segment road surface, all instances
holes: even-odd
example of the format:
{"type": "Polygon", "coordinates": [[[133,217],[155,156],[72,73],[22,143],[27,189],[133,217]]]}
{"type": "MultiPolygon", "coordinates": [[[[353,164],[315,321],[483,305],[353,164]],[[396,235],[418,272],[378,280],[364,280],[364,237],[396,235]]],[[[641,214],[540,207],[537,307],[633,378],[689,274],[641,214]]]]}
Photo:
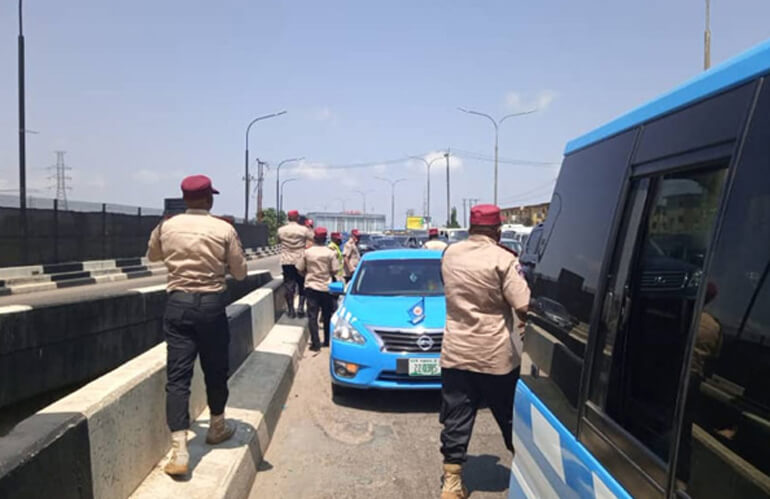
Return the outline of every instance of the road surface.
{"type": "MultiPolygon", "coordinates": [[[[331,398],[328,369],[328,350],[324,349],[320,354],[306,351],[271,443],[252,488],[251,498],[423,498],[439,496],[442,460],[439,450],[439,437],[441,426],[438,421],[439,392],[374,391],[354,393],[335,402],[331,398]]],[[[465,471],[465,479],[474,499],[507,497],[511,456],[505,447],[497,425],[488,409],[482,409],[477,417],[465,471]]]]}
{"type": "MultiPolygon", "coordinates": [[[[68,303],[81,301],[87,298],[121,293],[127,290],[166,283],[167,275],[158,275],[121,281],[86,285],[32,293],[12,295],[0,297],[0,307],[12,305],[24,305],[37,306],[52,303],[68,303]]],[[[273,275],[281,275],[281,268],[278,254],[248,262],[249,270],[262,269],[270,270],[273,275]]]]}

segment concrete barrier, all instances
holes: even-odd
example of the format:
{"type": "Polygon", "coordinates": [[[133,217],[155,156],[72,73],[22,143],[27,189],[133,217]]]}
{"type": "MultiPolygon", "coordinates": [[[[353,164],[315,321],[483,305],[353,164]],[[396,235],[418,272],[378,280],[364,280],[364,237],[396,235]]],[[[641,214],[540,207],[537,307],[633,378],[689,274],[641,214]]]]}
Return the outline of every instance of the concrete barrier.
{"type": "MultiPolygon", "coordinates": [[[[165,284],[159,286],[139,289],[67,304],[52,304],[39,307],[12,308],[0,309],[0,408],[45,392],[89,381],[156,345],[163,340],[162,317],[166,301],[165,284]]],[[[273,279],[268,270],[250,272],[244,281],[230,280],[228,286],[232,299],[239,299],[273,279]]]]}
{"type": "MultiPolygon", "coordinates": [[[[2,441],[0,448],[0,497],[30,498],[37,497],[89,497],[104,498],[126,497],[140,484],[170,448],[170,437],[165,421],[165,370],[166,348],[164,342],[19,423],[2,441]]],[[[257,290],[228,307],[228,317],[231,324],[231,359],[246,359],[274,325],[272,288],[257,290]]],[[[193,420],[204,410],[205,394],[200,368],[197,364],[193,381],[190,412],[193,420]]]]}

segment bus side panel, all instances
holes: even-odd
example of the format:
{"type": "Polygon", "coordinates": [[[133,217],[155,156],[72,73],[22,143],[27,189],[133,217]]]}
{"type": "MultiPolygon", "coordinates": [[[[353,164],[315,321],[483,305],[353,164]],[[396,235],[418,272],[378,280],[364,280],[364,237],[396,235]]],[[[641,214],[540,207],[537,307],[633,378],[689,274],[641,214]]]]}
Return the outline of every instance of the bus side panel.
{"type": "Polygon", "coordinates": [[[512,467],[509,491],[509,498],[632,498],[609,474],[564,425],[562,425],[521,379],[517,385],[514,403],[513,437],[515,452],[512,467]]]}

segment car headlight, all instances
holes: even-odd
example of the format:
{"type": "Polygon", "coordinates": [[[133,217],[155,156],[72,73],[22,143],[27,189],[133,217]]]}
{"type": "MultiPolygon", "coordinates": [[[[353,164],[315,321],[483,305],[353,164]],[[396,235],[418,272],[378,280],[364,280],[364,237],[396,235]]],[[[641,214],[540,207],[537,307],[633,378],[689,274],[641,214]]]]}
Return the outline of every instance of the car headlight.
{"type": "Polygon", "coordinates": [[[360,345],[366,343],[366,338],[356,330],[349,321],[341,317],[339,317],[336,322],[333,334],[334,338],[341,341],[353,343],[360,345]]]}
{"type": "Polygon", "coordinates": [[[700,285],[702,280],[703,274],[702,270],[698,269],[692,273],[689,280],[687,284],[688,288],[696,288],[700,285]]]}

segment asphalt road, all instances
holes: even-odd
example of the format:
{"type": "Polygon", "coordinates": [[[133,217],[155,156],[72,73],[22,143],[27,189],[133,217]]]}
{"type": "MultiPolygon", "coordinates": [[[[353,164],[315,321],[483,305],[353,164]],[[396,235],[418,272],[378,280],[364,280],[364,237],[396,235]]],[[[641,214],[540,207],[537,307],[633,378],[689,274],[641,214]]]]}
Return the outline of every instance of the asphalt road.
{"type": "MultiPolygon", "coordinates": [[[[269,448],[252,488],[250,498],[423,498],[439,496],[442,460],[439,450],[439,437],[441,426],[438,421],[439,392],[375,391],[358,392],[332,402],[328,370],[328,350],[324,349],[320,354],[306,351],[269,448]]],[[[502,498],[507,496],[511,456],[505,447],[497,425],[488,409],[483,409],[478,414],[464,472],[464,479],[474,498],[502,498]]]]}
{"type": "MultiPolygon", "coordinates": [[[[93,284],[32,293],[0,297],[0,307],[12,305],[25,305],[36,306],[53,303],[68,303],[81,301],[90,297],[106,296],[121,293],[131,289],[161,284],[166,282],[167,275],[154,276],[107,283],[93,284]]],[[[274,275],[281,275],[281,268],[278,254],[264,258],[250,261],[248,266],[250,270],[267,269],[274,275]]]]}

